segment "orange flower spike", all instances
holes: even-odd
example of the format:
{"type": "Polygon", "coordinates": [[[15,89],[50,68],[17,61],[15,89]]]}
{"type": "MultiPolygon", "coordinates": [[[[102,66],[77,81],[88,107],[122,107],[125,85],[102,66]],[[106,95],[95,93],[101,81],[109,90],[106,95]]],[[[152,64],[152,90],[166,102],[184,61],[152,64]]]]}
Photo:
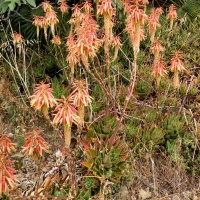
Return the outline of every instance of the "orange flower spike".
{"type": "Polygon", "coordinates": [[[114,9],[112,7],[112,0],[99,0],[100,4],[97,11],[97,15],[102,15],[104,16],[104,20],[105,36],[105,43],[109,43],[109,40],[113,39],[109,36],[112,36],[112,31],[111,26],[112,28],[112,22],[111,20],[114,13],[114,9]]]}
{"type": "Polygon", "coordinates": [[[58,101],[62,102],[55,108],[54,112],[55,110],[57,113],[54,118],[52,123],[55,124],[62,123],[64,128],[65,148],[70,148],[71,140],[71,129],[72,123],[75,123],[77,126],[80,122],[80,120],[77,114],[77,110],[73,107],[73,100],[71,96],[70,96],[67,98],[66,99],[63,95],[62,98],[58,101]]]}
{"type": "Polygon", "coordinates": [[[148,29],[149,27],[150,39],[152,43],[154,40],[156,29],[156,28],[160,26],[159,22],[159,18],[160,16],[163,12],[162,8],[152,8],[150,12],[150,14],[148,20],[148,29]]]}
{"type": "Polygon", "coordinates": [[[17,44],[23,43],[22,42],[23,36],[21,34],[14,32],[13,35],[13,41],[14,45],[17,44]]]}
{"type": "Polygon", "coordinates": [[[14,177],[15,170],[11,167],[12,161],[8,160],[6,155],[5,155],[0,152],[0,197],[1,199],[3,194],[9,195],[10,190],[13,190],[16,186],[16,182],[17,180],[15,176],[14,177]]]}
{"type": "Polygon", "coordinates": [[[42,24],[41,27],[44,28],[44,34],[46,41],[47,39],[47,30],[50,24],[48,20],[47,21],[46,17],[42,17],[41,20],[42,20],[42,24]]]}
{"type": "Polygon", "coordinates": [[[27,156],[32,156],[36,159],[42,157],[43,153],[44,152],[48,152],[49,148],[49,146],[42,136],[40,136],[40,132],[41,134],[42,130],[34,130],[30,132],[27,132],[26,135],[26,140],[24,145],[23,148],[22,152],[27,156]]]}
{"type": "Polygon", "coordinates": [[[97,34],[98,26],[93,18],[89,15],[85,14],[85,18],[83,20],[81,24],[82,25],[78,27],[76,31],[77,33],[77,38],[76,43],[74,47],[74,51],[77,55],[79,59],[80,57],[83,64],[84,64],[85,68],[89,68],[89,64],[88,59],[89,56],[92,60],[96,55],[96,50],[97,52],[99,45],[100,47],[100,42],[98,38],[97,39],[97,34]]]}
{"type": "Polygon", "coordinates": [[[112,5],[112,1],[110,0],[100,0],[99,2],[100,4],[97,11],[97,15],[107,15],[111,17],[112,17],[113,13],[113,9],[111,3],[112,5]]]}
{"type": "Polygon", "coordinates": [[[128,16],[126,21],[127,23],[127,28],[126,28],[130,35],[131,40],[133,47],[135,56],[137,56],[137,55],[139,51],[140,42],[142,37],[140,36],[143,35],[142,27],[147,19],[148,18],[144,11],[145,10],[140,9],[138,6],[134,6],[131,12],[128,16]]]}
{"type": "Polygon", "coordinates": [[[93,8],[92,9],[92,4],[87,1],[85,1],[82,7],[83,10],[88,14],[90,14],[92,12],[93,8]]]}
{"type": "Polygon", "coordinates": [[[42,2],[42,7],[45,13],[46,12],[51,11],[52,10],[52,6],[50,5],[49,1],[44,1],[46,2],[42,2]]]}
{"type": "Polygon", "coordinates": [[[161,44],[160,40],[159,39],[155,39],[153,43],[151,45],[150,49],[154,55],[154,59],[158,59],[159,55],[159,53],[165,50],[165,49],[161,44]]]}
{"type": "Polygon", "coordinates": [[[73,12],[72,15],[71,19],[68,21],[68,23],[73,25],[75,26],[74,29],[76,30],[80,25],[80,24],[82,21],[84,17],[82,16],[84,16],[82,12],[81,11],[81,7],[80,9],[79,4],[78,6],[77,4],[73,6],[72,11],[73,12]]]}
{"type": "Polygon", "coordinates": [[[12,36],[13,37],[13,41],[14,45],[18,44],[19,52],[19,56],[21,54],[22,46],[23,36],[21,34],[14,32],[12,36]]]}
{"type": "Polygon", "coordinates": [[[52,35],[55,36],[55,23],[56,25],[59,21],[57,17],[57,15],[55,11],[51,10],[47,12],[46,11],[45,17],[49,23],[51,28],[52,35]]]}
{"type": "Polygon", "coordinates": [[[73,98],[73,102],[78,108],[78,113],[80,120],[80,125],[83,126],[84,124],[84,118],[85,114],[84,109],[92,101],[92,97],[89,95],[88,90],[86,87],[86,84],[84,80],[75,80],[73,84],[73,88],[74,88],[73,92],[71,94],[73,98]]]}
{"type": "Polygon", "coordinates": [[[153,70],[152,74],[156,77],[156,81],[158,87],[160,84],[161,77],[165,75],[167,73],[166,71],[165,64],[162,58],[158,58],[154,60],[153,66],[153,70]]]}
{"type": "Polygon", "coordinates": [[[173,73],[174,71],[174,76],[173,80],[174,88],[178,88],[180,84],[179,79],[179,72],[184,71],[185,69],[183,65],[182,57],[182,53],[179,51],[175,50],[173,53],[172,55],[171,53],[170,68],[170,69],[173,73]]]}
{"type": "Polygon", "coordinates": [[[63,1],[59,3],[59,8],[62,13],[62,17],[64,13],[68,13],[68,7],[66,2],[64,1],[63,1]]]}
{"type": "Polygon", "coordinates": [[[75,42],[74,37],[71,33],[67,38],[66,47],[67,45],[67,51],[69,52],[66,58],[66,60],[69,64],[71,71],[72,79],[74,75],[74,70],[75,66],[78,62],[81,59],[78,59],[76,52],[77,51],[76,48],[77,50],[76,44],[76,40],[75,42]]]}
{"type": "Polygon", "coordinates": [[[15,148],[16,144],[12,142],[10,138],[9,138],[7,133],[0,133],[0,152],[4,153],[9,154],[14,151],[15,151],[15,148]]]}
{"type": "Polygon", "coordinates": [[[176,20],[178,16],[176,10],[176,8],[172,3],[169,8],[168,14],[167,15],[167,19],[170,19],[170,30],[172,30],[173,24],[175,20],[176,20]]]}
{"type": "Polygon", "coordinates": [[[59,46],[61,44],[61,40],[59,36],[56,35],[56,37],[55,35],[51,41],[53,45],[54,43],[54,46],[59,46]]]}
{"type": "Polygon", "coordinates": [[[119,49],[122,45],[120,39],[120,38],[121,37],[117,36],[115,37],[114,37],[112,41],[112,45],[115,49],[113,60],[116,60],[117,58],[119,49]]]}
{"type": "Polygon", "coordinates": [[[46,84],[43,82],[39,83],[41,84],[36,84],[36,88],[34,89],[34,93],[31,97],[30,95],[31,100],[30,102],[31,106],[35,108],[37,110],[41,110],[43,113],[45,118],[48,119],[49,119],[48,112],[48,108],[51,107],[52,107],[57,104],[57,103],[52,93],[52,89],[50,88],[50,84],[46,84]]]}
{"type": "Polygon", "coordinates": [[[38,39],[39,37],[39,28],[42,27],[42,18],[44,17],[40,16],[34,16],[33,24],[36,26],[36,35],[38,39]]]}

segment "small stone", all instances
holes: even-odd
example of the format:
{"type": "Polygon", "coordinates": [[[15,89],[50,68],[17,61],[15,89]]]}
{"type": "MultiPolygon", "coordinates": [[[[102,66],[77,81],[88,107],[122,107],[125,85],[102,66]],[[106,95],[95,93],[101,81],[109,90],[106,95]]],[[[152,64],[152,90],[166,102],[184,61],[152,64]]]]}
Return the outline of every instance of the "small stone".
{"type": "Polygon", "coordinates": [[[175,195],[176,196],[173,196],[172,200],[180,200],[180,198],[179,197],[175,195]]]}
{"type": "Polygon", "coordinates": [[[151,192],[143,190],[144,189],[140,189],[139,192],[139,200],[144,200],[151,197],[151,192]]]}
{"type": "Polygon", "coordinates": [[[24,157],[25,156],[21,153],[19,152],[14,154],[10,157],[15,160],[19,160],[19,161],[23,159],[24,157]]]}
{"type": "Polygon", "coordinates": [[[128,190],[126,186],[122,186],[120,190],[120,195],[121,199],[128,199],[129,198],[129,194],[128,190]]]}

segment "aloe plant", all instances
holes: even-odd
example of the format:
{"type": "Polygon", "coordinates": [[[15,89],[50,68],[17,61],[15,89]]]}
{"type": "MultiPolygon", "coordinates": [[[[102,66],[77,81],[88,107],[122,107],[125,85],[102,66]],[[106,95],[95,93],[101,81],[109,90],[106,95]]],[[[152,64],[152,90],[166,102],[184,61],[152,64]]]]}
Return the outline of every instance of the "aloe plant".
{"type": "Polygon", "coordinates": [[[112,137],[108,138],[105,140],[100,139],[102,140],[95,139],[93,143],[92,140],[88,142],[82,140],[83,147],[87,158],[85,162],[82,162],[82,165],[86,166],[91,172],[103,182],[106,180],[109,180],[115,182],[119,181],[120,179],[123,175],[123,171],[124,171],[129,152],[127,147],[125,143],[121,140],[119,136],[113,140],[112,137]]]}

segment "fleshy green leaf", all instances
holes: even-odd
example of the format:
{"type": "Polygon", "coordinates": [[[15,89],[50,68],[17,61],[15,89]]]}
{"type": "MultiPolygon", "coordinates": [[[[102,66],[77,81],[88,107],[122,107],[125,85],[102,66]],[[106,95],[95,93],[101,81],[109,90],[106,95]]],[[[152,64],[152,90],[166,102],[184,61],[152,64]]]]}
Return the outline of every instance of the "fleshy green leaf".
{"type": "Polygon", "coordinates": [[[28,4],[34,7],[36,7],[36,3],[35,0],[26,0],[28,4]]]}
{"type": "Polygon", "coordinates": [[[9,7],[11,11],[13,11],[16,5],[15,6],[15,2],[12,2],[8,4],[8,8],[9,7]]]}
{"type": "Polygon", "coordinates": [[[7,11],[8,7],[8,3],[2,3],[4,4],[0,5],[0,10],[4,13],[7,11]]]}

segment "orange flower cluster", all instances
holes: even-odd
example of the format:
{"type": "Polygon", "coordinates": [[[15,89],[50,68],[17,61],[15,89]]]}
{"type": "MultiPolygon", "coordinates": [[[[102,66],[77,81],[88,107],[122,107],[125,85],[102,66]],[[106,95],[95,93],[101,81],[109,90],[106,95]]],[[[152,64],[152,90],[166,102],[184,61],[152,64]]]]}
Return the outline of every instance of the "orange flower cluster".
{"type": "Polygon", "coordinates": [[[173,72],[174,72],[174,76],[173,80],[174,88],[178,88],[180,84],[179,81],[180,83],[179,78],[179,72],[184,71],[185,69],[183,65],[182,57],[182,53],[180,51],[176,50],[171,54],[170,66],[170,70],[173,72]]]}
{"type": "Polygon", "coordinates": [[[15,170],[11,167],[12,162],[8,159],[8,154],[9,154],[14,151],[15,151],[15,146],[16,144],[12,142],[10,138],[8,137],[8,133],[6,132],[2,133],[0,133],[0,199],[2,196],[2,194],[4,194],[8,195],[9,191],[14,189],[15,187],[16,182],[16,178],[14,175],[15,170]]]}
{"type": "Polygon", "coordinates": [[[117,60],[115,59],[117,58],[119,49],[122,45],[120,39],[120,37],[119,36],[115,36],[112,40],[112,45],[115,49],[113,60],[117,60]]]}
{"type": "Polygon", "coordinates": [[[63,96],[62,96],[60,100],[58,100],[60,103],[55,109],[54,111],[57,112],[53,120],[53,124],[57,124],[60,123],[65,125],[65,124],[71,127],[72,123],[76,124],[76,126],[79,122],[79,118],[77,114],[76,115],[77,111],[74,107],[72,95],[67,98],[63,96]]]}
{"type": "Polygon", "coordinates": [[[57,103],[52,93],[52,88],[50,88],[50,84],[46,84],[43,82],[39,83],[41,84],[36,84],[36,88],[34,89],[34,93],[31,97],[30,95],[31,100],[30,102],[31,106],[35,108],[37,110],[41,110],[45,118],[47,119],[49,118],[48,113],[48,108],[51,107],[52,107],[57,104],[57,103]]]}
{"type": "Polygon", "coordinates": [[[0,197],[1,199],[3,194],[4,194],[8,195],[11,189],[12,191],[16,186],[16,180],[17,180],[14,174],[15,172],[15,170],[11,167],[12,161],[8,160],[7,155],[6,155],[1,152],[0,153],[0,197]]]}
{"type": "Polygon", "coordinates": [[[19,49],[18,48],[19,52],[19,56],[21,54],[22,46],[23,36],[21,34],[14,32],[12,36],[13,38],[13,44],[16,45],[17,43],[17,46],[19,49]]]}
{"type": "Polygon", "coordinates": [[[37,30],[37,38],[39,38],[39,28],[44,28],[44,33],[46,41],[47,39],[47,29],[50,25],[51,29],[52,35],[55,36],[55,23],[56,25],[59,21],[57,17],[57,15],[48,1],[46,1],[42,3],[42,7],[45,13],[45,16],[34,16],[33,24],[36,26],[37,30]]]}
{"type": "Polygon", "coordinates": [[[88,106],[89,103],[91,103],[91,99],[92,99],[89,95],[87,87],[86,89],[86,84],[84,80],[75,80],[73,84],[73,88],[74,88],[73,92],[71,94],[73,98],[73,103],[78,107],[82,105],[83,104],[84,106],[88,106]]]}
{"type": "Polygon", "coordinates": [[[164,76],[164,74],[168,73],[166,71],[165,64],[162,58],[158,58],[160,59],[155,59],[153,65],[153,70],[152,74],[156,76],[156,77],[160,77],[164,76]]]}
{"type": "Polygon", "coordinates": [[[112,5],[112,1],[110,0],[101,0],[99,1],[100,5],[98,6],[97,15],[107,15],[111,17],[112,17],[114,9],[113,10],[111,3],[112,5]]]}
{"type": "Polygon", "coordinates": [[[139,50],[140,42],[144,37],[144,33],[143,26],[148,17],[147,16],[145,13],[144,8],[143,10],[144,6],[143,2],[139,0],[137,1],[136,1],[132,4],[126,3],[126,11],[128,15],[127,19],[126,20],[126,31],[129,33],[131,42],[132,43],[135,55],[135,56],[138,54],[139,50]]]}
{"type": "Polygon", "coordinates": [[[60,37],[56,35],[56,36],[53,37],[51,41],[52,44],[54,44],[54,46],[59,46],[61,44],[61,40],[60,37]]]}
{"type": "Polygon", "coordinates": [[[150,35],[150,39],[152,43],[154,41],[155,31],[156,33],[156,28],[160,26],[159,22],[159,18],[160,16],[163,12],[162,8],[161,7],[159,8],[152,8],[150,12],[150,14],[148,20],[148,26],[150,35]]]}
{"type": "Polygon", "coordinates": [[[14,45],[17,44],[21,44],[22,42],[23,37],[22,36],[21,34],[14,32],[13,35],[13,41],[14,45]]]}
{"type": "Polygon", "coordinates": [[[169,10],[167,15],[167,19],[170,19],[170,30],[172,30],[174,19],[175,21],[177,19],[177,15],[176,8],[172,3],[169,8],[169,10]]]}
{"type": "Polygon", "coordinates": [[[31,96],[29,97],[32,99],[30,103],[32,107],[33,107],[37,110],[40,110],[44,104],[45,105],[49,108],[49,107],[53,107],[57,103],[52,93],[52,88],[50,88],[50,84],[46,84],[43,82],[39,83],[41,84],[36,84],[36,86],[34,90],[34,94],[31,96]]]}
{"type": "Polygon", "coordinates": [[[180,72],[185,70],[184,65],[183,67],[182,54],[180,51],[176,50],[171,54],[170,66],[170,70],[174,72],[175,71],[180,71],[180,72]]]}
{"type": "Polygon", "coordinates": [[[68,8],[67,4],[65,0],[61,1],[59,4],[59,8],[62,14],[63,16],[63,14],[68,12],[68,8]]]}
{"type": "Polygon", "coordinates": [[[24,145],[23,148],[22,152],[26,155],[28,156],[32,156],[36,159],[42,157],[44,151],[47,152],[48,152],[49,147],[44,138],[40,136],[40,132],[41,134],[42,130],[34,130],[30,132],[27,132],[26,135],[26,140],[24,145]]]}
{"type": "Polygon", "coordinates": [[[113,35],[112,30],[113,25],[112,18],[113,14],[114,16],[114,10],[112,6],[112,0],[100,0],[99,3],[99,5],[97,11],[97,15],[103,15],[104,19],[104,28],[105,32],[104,43],[104,49],[105,53],[109,58],[109,44],[111,43],[113,35]]]}
{"type": "Polygon", "coordinates": [[[160,57],[160,52],[162,52],[166,49],[161,45],[161,43],[159,39],[155,39],[153,43],[152,43],[150,48],[152,52],[154,55],[153,70],[152,74],[156,77],[157,85],[158,86],[159,86],[162,75],[163,77],[166,73],[166,71],[164,62],[161,56],[160,57]]]}
{"type": "Polygon", "coordinates": [[[0,153],[10,154],[11,152],[15,151],[15,146],[16,144],[12,142],[10,138],[9,138],[7,133],[0,133],[0,153]]]}
{"type": "Polygon", "coordinates": [[[155,59],[158,59],[159,55],[159,53],[164,51],[166,49],[161,45],[161,41],[158,39],[154,40],[154,41],[151,45],[150,49],[154,55],[155,59]]]}
{"type": "MultiPolygon", "coordinates": [[[[73,123],[81,127],[84,123],[84,107],[90,103],[92,98],[89,95],[86,85],[85,81],[81,80],[75,80],[73,87],[73,91],[67,98],[63,96],[57,101],[61,102],[56,107],[54,111],[57,112],[54,117],[52,124],[55,125],[59,124],[63,124],[64,128],[65,144],[66,148],[70,148],[71,136],[71,127],[73,123]],[[78,111],[76,109],[75,107],[78,107],[78,111]]],[[[39,84],[37,84],[34,93],[31,97],[31,106],[35,107],[36,111],[41,109],[45,117],[45,118],[49,119],[48,112],[48,108],[58,104],[52,94],[52,89],[50,88],[50,84],[45,84],[42,82],[39,84]]],[[[42,151],[47,148],[45,141],[39,136],[40,130],[37,130],[32,132],[27,133],[28,137],[24,147],[23,152],[28,155],[32,155],[36,154],[37,156],[42,155],[42,151]]]]}
{"type": "Polygon", "coordinates": [[[171,55],[170,65],[170,69],[173,73],[174,71],[174,76],[173,80],[174,88],[178,88],[180,84],[179,81],[180,83],[179,78],[179,72],[184,71],[185,69],[183,65],[182,57],[182,53],[179,51],[175,50],[171,55]]]}
{"type": "Polygon", "coordinates": [[[69,63],[72,70],[73,69],[75,64],[78,62],[82,61],[85,67],[89,67],[88,57],[92,59],[96,56],[96,52],[100,44],[100,42],[98,38],[97,37],[97,31],[98,27],[94,19],[92,18],[91,13],[88,13],[88,11],[91,11],[90,4],[87,3],[87,6],[84,6],[85,4],[83,6],[81,9],[77,6],[76,5],[73,9],[72,19],[68,22],[75,26],[74,27],[73,34],[74,35],[76,35],[76,40],[75,37],[71,33],[67,39],[67,45],[68,55],[66,59],[69,63]]]}

